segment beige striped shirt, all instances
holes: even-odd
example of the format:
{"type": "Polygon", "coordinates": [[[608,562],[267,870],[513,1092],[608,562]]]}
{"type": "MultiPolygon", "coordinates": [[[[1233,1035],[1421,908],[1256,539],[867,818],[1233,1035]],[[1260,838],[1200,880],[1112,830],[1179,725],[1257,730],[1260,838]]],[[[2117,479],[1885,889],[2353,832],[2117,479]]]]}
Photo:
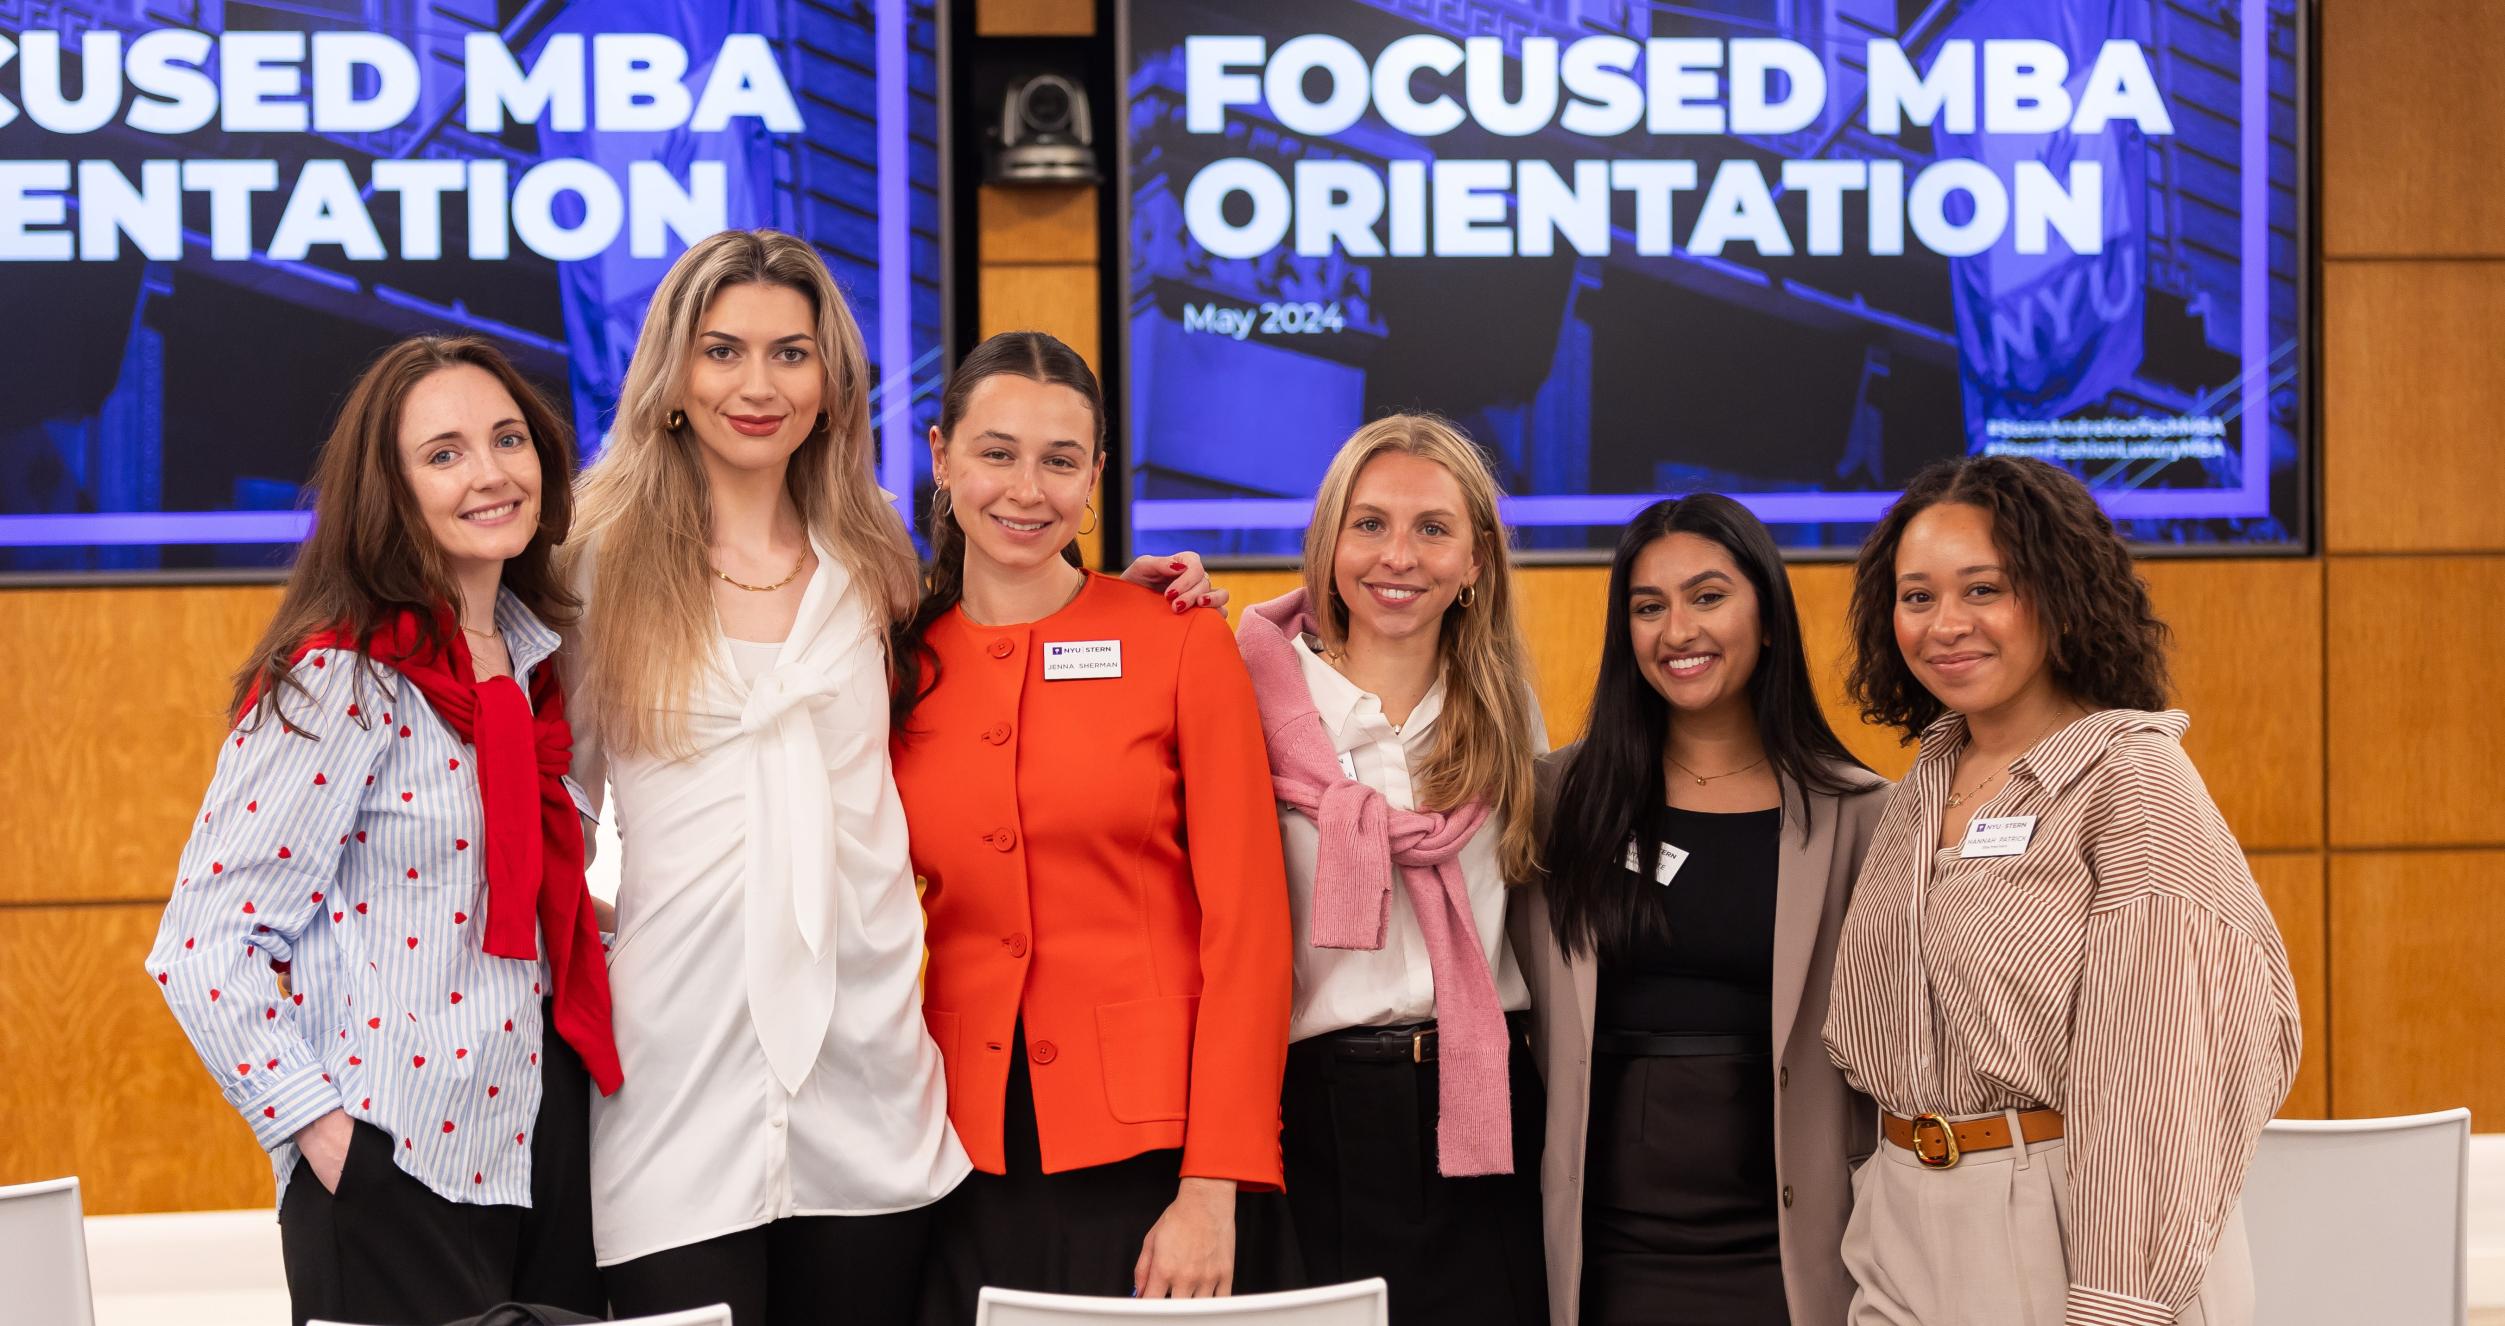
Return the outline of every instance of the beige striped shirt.
{"type": "Polygon", "coordinates": [[[1936,851],[1965,720],[1951,712],[1923,733],[1919,757],[1879,824],[1842,930],[1825,1033],[1830,1054],[1851,1083],[1894,1113],[1962,1116],[2047,1105],[2064,1113],[2073,1215],[2064,1228],[2071,1326],[2162,1326],[2197,1295],[2222,1223],[2235,1204],[2259,1131],[2287,1095],[2300,1055],[2298,1010],[2284,947],[2241,850],[2180,745],[2187,715],[2110,709],[2081,717],[2028,752],[1976,818],[2035,817],[2021,854],[1973,859],[1936,851]]]}

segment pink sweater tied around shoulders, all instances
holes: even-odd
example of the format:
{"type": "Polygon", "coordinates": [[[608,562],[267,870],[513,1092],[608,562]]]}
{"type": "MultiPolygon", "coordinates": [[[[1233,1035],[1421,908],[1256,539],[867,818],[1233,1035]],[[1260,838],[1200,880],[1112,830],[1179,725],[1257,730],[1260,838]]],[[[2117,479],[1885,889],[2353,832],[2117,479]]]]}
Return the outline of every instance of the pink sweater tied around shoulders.
{"type": "Polygon", "coordinates": [[[1437,1129],[1438,1172],[1450,1178],[1513,1172],[1506,1022],[1457,858],[1492,812],[1482,801],[1445,811],[1395,811],[1380,791],[1347,776],[1316,708],[1293,640],[1316,630],[1302,589],[1245,611],[1238,642],[1260,705],[1276,797],[1314,820],[1320,833],[1310,937],[1317,947],[1378,951],[1387,939],[1391,875],[1397,866],[1428,952],[1436,1002],[1440,1112],[1437,1129]]]}

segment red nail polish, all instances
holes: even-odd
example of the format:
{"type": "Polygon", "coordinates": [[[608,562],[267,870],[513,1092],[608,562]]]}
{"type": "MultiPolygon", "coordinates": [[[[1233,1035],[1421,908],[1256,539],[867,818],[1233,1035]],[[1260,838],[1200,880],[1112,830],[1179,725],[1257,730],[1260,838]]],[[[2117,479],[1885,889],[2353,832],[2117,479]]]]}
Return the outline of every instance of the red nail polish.
{"type": "Polygon", "coordinates": [[[1178,572],[1185,570],[1185,564],[1178,561],[1174,561],[1169,564],[1171,569],[1178,572]]]}

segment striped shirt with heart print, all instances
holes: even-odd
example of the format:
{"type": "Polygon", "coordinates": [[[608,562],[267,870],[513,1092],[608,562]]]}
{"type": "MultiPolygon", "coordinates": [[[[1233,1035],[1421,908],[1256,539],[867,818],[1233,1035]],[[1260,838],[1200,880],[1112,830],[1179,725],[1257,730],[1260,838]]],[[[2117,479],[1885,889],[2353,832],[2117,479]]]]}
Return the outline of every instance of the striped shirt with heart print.
{"type": "MultiPolygon", "coordinates": [[[[146,968],[219,1088],[271,1156],[280,1197],[296,1164],[295,1132],[336,1108],[389,1133],[398,1166],[452,1202],[529,1205],[531,1146],[540,1098],[544,961],[491,957],[481,950],[485,880],[481,803],[470,749],[399,674],[343,650],[310,652],[293,672],[309,694],[283,690],[285,722],[267,711],[257,726],[227,733],[146,968]],[[288,961],[290,994],[282,994],[272,961],[288,961]]],[[[495,618],[520,678],[551,658],[559,638],[508,592],[500,595],[495,618]]]]}

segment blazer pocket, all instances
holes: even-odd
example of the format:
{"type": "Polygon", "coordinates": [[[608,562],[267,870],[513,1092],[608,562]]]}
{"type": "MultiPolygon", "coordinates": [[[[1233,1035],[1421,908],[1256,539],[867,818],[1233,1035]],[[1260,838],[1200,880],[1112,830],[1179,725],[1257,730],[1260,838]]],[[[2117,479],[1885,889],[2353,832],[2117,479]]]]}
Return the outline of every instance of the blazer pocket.
{"type": "Polygon", "coordinates": [[[1191,1061],[1199,995],[1179,995],[1097,1006],[1096,1016],[1100,1056],[1108,1110],[1116,1121],[1132,1124],[1179,1120],[1187,1117],[1191,1061]]]}

